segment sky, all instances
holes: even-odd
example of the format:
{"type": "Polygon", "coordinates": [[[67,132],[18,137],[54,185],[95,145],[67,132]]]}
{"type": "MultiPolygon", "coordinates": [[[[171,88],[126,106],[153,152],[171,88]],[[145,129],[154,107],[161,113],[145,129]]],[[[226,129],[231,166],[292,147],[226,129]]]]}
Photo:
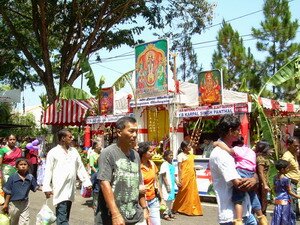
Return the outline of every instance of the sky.
{"type": "MultiPolygon", "coordinates": [[[[250,47],[255,59],[263,60],[263,54],[257,52],[255,46],[257,40],[252,40],[251,36],[243,36],[251,34],[251,27],[260,28],[260,22],[264,20],[262,9],[264,0],[214,0],[216,1],[208,0],[216,4],[212,26],[207,28],[201,35],[193,36],[192,41],[196,52],[198,56],[198,63],[203,66],[203,70],[210,70],[212,66],[210,66],[213,53],[216,49],[217,44],[216,39],[217,34],[221,27],[222,20],[229,21],[234,30],[238,31],[243,38],[245,47],[250,47]]],[[[103,62],[99,63],[94,63],[91,61],[94,74],[98,83],[101,75],[106,76],[104,87],[109,87],[123,74],[134,69],[135,63],[134,52],[134,48],[123,46],[110,52],[103,50],[99,51],[103,62]],[[124,57],[115,57],[117,56],[126,56],[124,57]]],[[[39,95],[46,92],[44,87],[36,87],[35,92],[28,88],[21,95],[25,101],[25,107],[35,106],[40,104],[39,95]]],[[[290,0],[290,9],[293,19],[298,19],[300,24],[300,16],[299,12],[300,8],[300,0],[290,0]]],[[[156,40],[151,31],[147,30],[141,34],[139,38],[144,39],[146,43],[156,40]]],[[[74,87],[81,88],[81,82],[79,78],[74,84],[74,87]]],[[[295,41],[300,42],[300,29],[299,27],[295,41]]],[[[88,92],[89,90],[86,85],[86,80],[83,83],[83,90],[88,92]]],[[[22,110],[22,103],[18,103],[17,108],[22,110]]],[[[177,60],[177,64],[180,64],[180,60],[177,60]]]]}

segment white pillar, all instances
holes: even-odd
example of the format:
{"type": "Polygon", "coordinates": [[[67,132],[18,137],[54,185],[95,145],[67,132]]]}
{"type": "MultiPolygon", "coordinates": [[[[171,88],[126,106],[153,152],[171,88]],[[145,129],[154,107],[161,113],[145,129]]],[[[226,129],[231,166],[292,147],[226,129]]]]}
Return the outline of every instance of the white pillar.
{"type": "Polygon", "coordinates": [[[138,142],[143,142],[148,140],[148,136],[147,121],[147,116],[144,107],[137,107],[139,108],[134,108],[133,111],[134,114],[138,124],[138,139],[137,137],[138,142]]]}

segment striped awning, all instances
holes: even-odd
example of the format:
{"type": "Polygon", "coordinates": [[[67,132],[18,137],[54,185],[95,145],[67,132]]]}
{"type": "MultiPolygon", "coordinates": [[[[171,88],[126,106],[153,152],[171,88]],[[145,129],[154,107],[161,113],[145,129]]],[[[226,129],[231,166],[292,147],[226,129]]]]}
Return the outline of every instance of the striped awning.
{"type": "Polygon", "coordinates": [[[260,105],[267,109],[278,110],[282,112],[286,112],[291,113],[299,112],[300,108],[300,106],[296,104],[292,103],[288,103],[271,99],[260,97],[259,96],[259,100],[258,98],[260,105]]]}
{"type": "Polygon", "coordinates": [[[96,101],[95,99],[83,100],[77,100],[73,99],[69,100],[63,99],[56,99],[54,103],[50,105],[44,113],[43,122],[44,124],[53,125],[80,125],[85,123],[85,119],[88,109],[92,108],[96,101]]]}

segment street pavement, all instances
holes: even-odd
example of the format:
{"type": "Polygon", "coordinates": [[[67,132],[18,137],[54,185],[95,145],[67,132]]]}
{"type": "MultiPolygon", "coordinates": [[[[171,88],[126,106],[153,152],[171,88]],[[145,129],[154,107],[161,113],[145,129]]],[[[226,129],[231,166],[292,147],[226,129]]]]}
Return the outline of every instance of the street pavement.
{"type": "MultiPolygon", "coordinates": [[[[214,203],[202,202],[203,209],[204,215],[202,216],[188,216],[177,214],[175,221],[168,221],[162,220],[162,225],[218,225],[217,215],[218,213],[217,208],[217,204],[214,203]]],[[[91,198],[86,199],[80,196],[79,189],[76,194],[75,201],[72,206],[70,220],[70,225],[94,225],[94,217],[93,210],[91,207],[91,198]]],[[[46,201],[45,195],[40,190],[35,193],[31,192],[30,195],[30,225],[35,225],[36,217],[37,213],[38,213],[42,206],[46,201]]],[[[48,199],[48,206],[53,209],[52,203],[52,199],[48,199]]],[[[270,222],[270,215],[271,211],[268,211],[268,218],[270,222]]],[[[300,225],[300,222],[297,222],[297,225],[300,225]]]]}

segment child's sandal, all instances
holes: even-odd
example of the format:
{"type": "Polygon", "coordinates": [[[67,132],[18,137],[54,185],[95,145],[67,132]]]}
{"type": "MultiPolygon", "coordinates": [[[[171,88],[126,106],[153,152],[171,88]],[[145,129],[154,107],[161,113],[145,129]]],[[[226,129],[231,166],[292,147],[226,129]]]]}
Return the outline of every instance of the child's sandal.
{"type": "Polygon", "coordinates": [[[163,218],[163,219],[168,221],[172,221],[172,220],[168,215],[164,215],[163,218]]]}
{"type": "Polygon", "coordinates": [[[172,214],[168,216],[172,219],[175,219],[176,217],[172,214]]]}

